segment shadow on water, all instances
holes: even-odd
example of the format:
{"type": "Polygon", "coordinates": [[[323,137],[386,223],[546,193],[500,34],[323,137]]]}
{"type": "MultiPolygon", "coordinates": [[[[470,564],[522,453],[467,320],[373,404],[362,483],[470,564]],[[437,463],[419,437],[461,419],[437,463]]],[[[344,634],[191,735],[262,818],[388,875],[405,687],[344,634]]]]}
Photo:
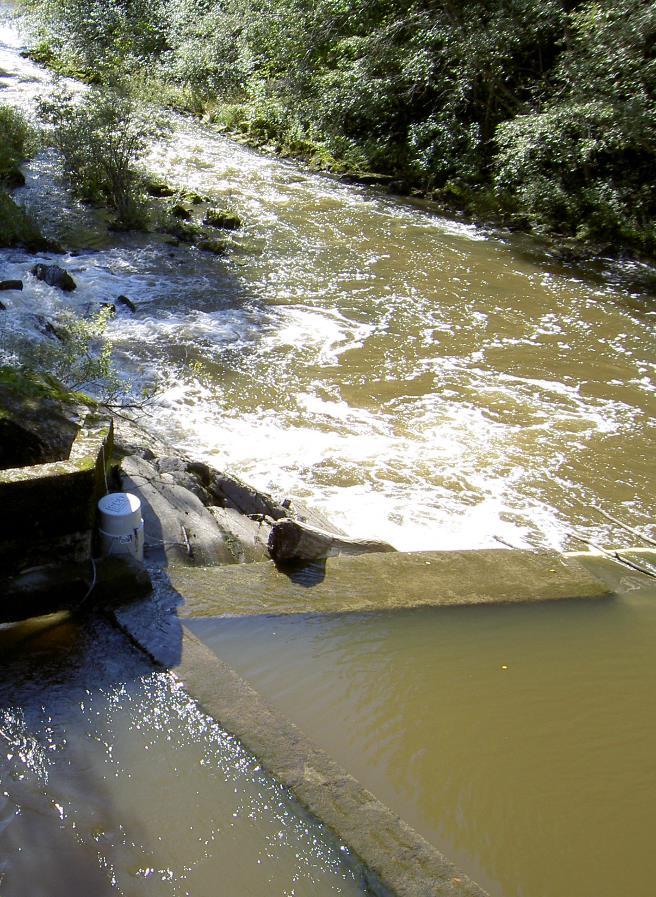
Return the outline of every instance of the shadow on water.
{"type": "Polygon", "coordinates": [[[91,755],[108,749],[95,733],[95,743],[89,751],[89,701],[119,687],[128,687],[153,671],[153,666],[102,619],[90,617],[82,621],[60,616],[26,622],[0,629],[0,784],[0,886],[3,897],[61,897],[116,894],[111,874],[116,852],[124,849],[116,835],[127,825],[132,840],[143,841],[140,823],[117,811],[108,778],[99,776],[91,755]],[[81,816],[74,811],[77,806],[85,808],[81,816]]]}

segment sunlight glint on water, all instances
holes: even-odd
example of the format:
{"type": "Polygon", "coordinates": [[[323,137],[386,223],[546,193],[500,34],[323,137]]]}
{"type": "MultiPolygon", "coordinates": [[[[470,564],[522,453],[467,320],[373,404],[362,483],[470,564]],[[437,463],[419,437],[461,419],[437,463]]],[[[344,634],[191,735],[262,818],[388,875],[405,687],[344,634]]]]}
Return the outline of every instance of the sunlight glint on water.
{"type": "MultiPolygon", "coordinates": [[[[119,314],[110,329],[125,377],[159,387],[159,396],[149,422],[188,451],[279,495],[295,494],[311,500],[354,535],[382,537],[405,549],[489,546],[498,544],[562,546],[575,525],[604,538],[603,520],[590,515],[589,505],[604,505],[641,523],[649,519],[647,500],[652,438],[648,408],[654,404],[653,314],[645,304],[607,286],[588,286],[544,258],[542,266],[474,229],[258,155],[227,140],[206,125],[173,116],[171,135],[152,149],[147,165],[171,183],[209,193],[217,204],[236,208],[245,222],[225,260],[129,237],[111,248],[87,209],[63,213],[50,157],[34,162],[22,200],[44,215],[64,217],[69,235],[88,247],[78,258],[64,257],[80,286],[72,301],[82,312],[125,293],[138,304],[137,315],[119,314]]],[[[0,63],[18,76],[4,79],[9,100],[26,105],[47,87],[47,75],[15,54],[16,38],[0,63]]],[[[34,312],[56,317],[61,300],[30,280],[6,327],[34,330],[34,312]]],[[[27,261],[17,253],[7,275],[22,275],[27,261]]]]}

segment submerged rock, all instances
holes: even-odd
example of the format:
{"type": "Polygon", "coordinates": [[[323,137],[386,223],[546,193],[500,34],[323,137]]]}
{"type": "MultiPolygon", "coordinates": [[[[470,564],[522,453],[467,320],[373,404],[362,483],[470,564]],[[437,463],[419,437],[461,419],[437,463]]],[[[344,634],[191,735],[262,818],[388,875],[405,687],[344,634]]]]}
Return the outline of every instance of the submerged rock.
{"type": "Polygon", "coordinates": [[[125,295],[119,295],[116,300],[116,304],[123,306],[129,309],[132,313],[136,312],[137,308],[136,304],[125,295]]]}
{"type": "Polygon", "coordinates": [[[169,208],[170,213],[176,218],[187,221],[191,219],[192,215],[190,210],[180,203],[177,203],[169,208]]]}
{"type": "Polygon", "coordinates": [[[30,273],[40,280],[51,286],[55,287],[67,292],[74,291],[77,287],[76,283],[68,272],[57,264],[50,265],[39,263],[30,268],[30,273]]]}
{"type": "Polygon", "coordinates": [[[0,282],[0,291],[22,291],[24,286],[22,280],[4,280],[0,282]]]}
{"type": "Polygon", "coordinates": [[[216,255],[221,255],[225,254],[227,247],[226,243],[222,240],[214,238],[206,238],[198,241],[196,245],[198,249],[216,255]]]}
{"type": "Polygon", "coordinates": [[[208,209],[203,220],[203,224],[217,228],[232,230],[242,227],[242,220],[236,212],[216,209],[208,209]]]}

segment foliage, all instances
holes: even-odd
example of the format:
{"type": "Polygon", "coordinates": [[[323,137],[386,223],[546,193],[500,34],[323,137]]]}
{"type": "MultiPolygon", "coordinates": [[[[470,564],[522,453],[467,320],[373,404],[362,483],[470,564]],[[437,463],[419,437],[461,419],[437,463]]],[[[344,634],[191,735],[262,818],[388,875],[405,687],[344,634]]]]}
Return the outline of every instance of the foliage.
{"type": "Polygon", "coordinates": [[[14,336],[10,344],[4,346],[5,352],[13,356],[13,370],[20,369],[23,375],[38,379],[45,378],[48,383],[61,385],[70,391],[87,390],[93,393],[97,402],[112,407],[125,407],[146,402],[151,397],[146,394],[136,398],[131,383],[120,379],[113,362],[111,342],[105,336],[106,327],[114,312],[111,307],[104,307],[92,316],[83,318],[68,310],[61,314],[52,328],[55,338],[37,342],[30,338],[14,336]]]}
{"type": "Polygon", "coordinates": [[[193,110],[210,109],[218,123],[244,134],[247,139],[314,158],[318,165],[334,166],[339,157],[353,167],[387,173],[442,198],[479,196],[488,209],[495,200],[497,215],[510,208],[529,218],[535,226],[577,235],[583,239],[609,239],[653,252],[656,43],[656,5],[650,0],[471,0],[466,4],[445,0],[259,0],[25,0],[40,22],[40,34],[61,53],[104,72],[106,65],[134,72],[145,65],[156,82],[169,85],[171,100],[193,110]]]}
{"type": "Polygon", "coordinates": [[[37,225],[27,213],[15,203],[4,190],[0,187],[0,247],[8,247],[22,245],[33,251],[47,248],[47,242],[42,236],[37,225]]]}
{"type": "Polygon", "coordinates": [[[496,186],[515,195],[524,209],[547,226],[586,238],[631,242],[653,252],[656,246],[653,222],[656,211],[656,193],[653,176],[656,165],[656,6],[635,0],[621,0],[612,4],[587,4],[570,16],[569,46],[561,56],[555,73],[559,90],[540,111],[522,115],[501,124],[497,130],[496,186]]]}
{"type": "Polygon", "coordinates": [[[33,130],[19,112],[8,106],[0,105],[0,184],[5,178],[10,178],[21,162],[33,152],[36,142],[36,138],[33,130]]]}
{"type": "Polygon", "coordinates": [[[57,323],[57,339],[31,347],[24,355],[23,360],[28,362],[29,367],[42,371],[46,371],[69,388],[75,390],[84,387],[88,388],[101,385],[113,392],[117,386],[111,359],[111,345],[103,336],[108,321],[112,313],[110,308],[104,308],[91,318],[81,318],[68,310],[57,323]]]}
{"type": "Polygon", "coordinates": [[[61,86],[40,104],[40,113],[51,126],[51,142],[61,152],[65,172],[75,193],[85,200],[105,204],[115,212],[117,226],[128,229],[145,227],[146,213],[142,193],[142,181],[136,165],[144,154],[150,137],[157,131],[146,112],[121,82],[112,85],[92,88],[76,101],[69,91],[61,86]]]}
{"type": "Polygon", "coordinates": [[[36,135],[20,113],[9,107],[0,104],[0,247],[19,245],[25,245],[34,250],[46,245],[37,226],[26,212],[14,203],[4,188],[13,186],[21,183],[22,177],[18,167],[23,160],[32,153],[36,145],[36,135]]]}

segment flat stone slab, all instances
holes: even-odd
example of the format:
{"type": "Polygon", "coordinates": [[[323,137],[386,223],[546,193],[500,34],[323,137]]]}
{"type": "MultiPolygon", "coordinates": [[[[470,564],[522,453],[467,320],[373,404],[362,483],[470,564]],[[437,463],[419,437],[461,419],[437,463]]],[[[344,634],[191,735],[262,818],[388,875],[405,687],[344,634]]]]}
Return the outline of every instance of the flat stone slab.
{"type": "Polygon", "coordinates": [[[612,590],[574,558],[568,558],[553,552],[536,552],[500,549],[463,551],[392,553],[336,557],[282,573],[272,562],[224,567],[169,568],[171,584],[186,601],[178,613],[186,617],[233,615],[364,612],[431,606],[450,606],[529,602],[570,599],[601,599],[613,596],[612,590]]]}

